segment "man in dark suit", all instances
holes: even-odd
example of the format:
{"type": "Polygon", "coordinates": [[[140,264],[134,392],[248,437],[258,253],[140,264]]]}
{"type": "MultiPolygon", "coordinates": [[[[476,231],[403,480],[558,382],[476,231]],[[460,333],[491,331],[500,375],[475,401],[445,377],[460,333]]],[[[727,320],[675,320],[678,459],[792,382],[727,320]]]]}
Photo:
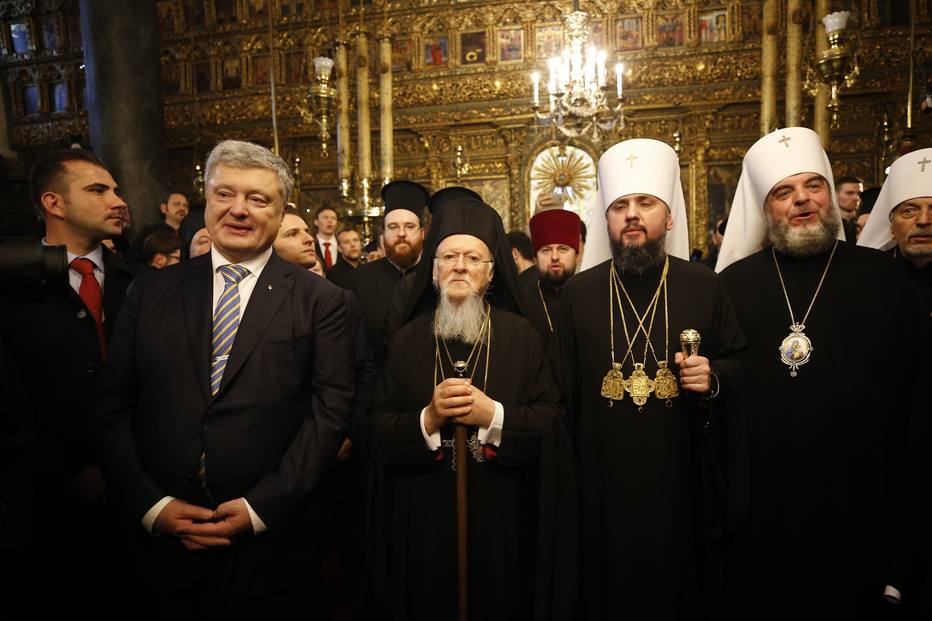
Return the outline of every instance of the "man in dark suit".
{"type": "Polygon", "coordinates": [[[136,269],[102,246],[102,240],[122,234],[121,214],[127,207],[108,168],[93,153],[79,149],[67,149],[40,154],[30,172],[30,194],[46,228],[45,245],[67,247],[68,277],[59,284],[6,287],[0,305],[0,342],[6,353],[10,372],[3,374],[4,407],[0,408],[0,435],[16,436],[16,440],[3,446],[5,460],[18,453],[16,477],[32,497],[12,507],[15,521],[7,526],[19,549],[22,565],[13,560],[6,567],[16,567],[17,581],[3,583],[14,612],[20,599],[36,616],[55,616],[59,606],[67,606],[70,615],[82,610],[100,613],[103,594],[113,588],[109,514],[105,497],[105,484],[89,432],[93,398],[113,327],[136,269]],[[49,537],[49,533],[61,528],[63,516],[78,537],[49,537]],[[61,597],[35,597],[52,589],[61,597]]]}
{"type": "Polygon", "coordinates": [[[145,274],[131,288],[114,337],[98,408],[97,426],[108,466],[136,528],[145,586],[152,588],[150,603],[167,614],[286,618],[308,614],[315,585],[308,572],[325,535],[314,527],[317,492],[322,476],[335,459],[349,424],[353,387],[353,354],[342,290],[278,256],[272,248],[293,183],[286,164],[265,148],[245,142],[225,141],[215,147],[205,166],[206,201],[205,222],[214,244],[210,253],[168,269],[145,274]],[[180,339],[165,339],[177,329],[180,339]]]}

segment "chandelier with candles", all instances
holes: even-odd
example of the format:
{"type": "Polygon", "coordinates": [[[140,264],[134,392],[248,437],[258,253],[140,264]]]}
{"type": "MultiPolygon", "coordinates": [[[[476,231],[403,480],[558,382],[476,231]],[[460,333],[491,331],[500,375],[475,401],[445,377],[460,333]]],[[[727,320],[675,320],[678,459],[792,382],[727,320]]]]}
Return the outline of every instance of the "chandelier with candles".
{"type": "Polygon", "coordinates": [[[540,91],[541,74],[537,71],[532,72],[533,98],[532,107],[537,121],[556,129],[567,138],[587,137],[598,144],[609,135],[624,128],[622,77],[624,67],[622,63],[615,63],[615,82],[614,97],[610,96],[606,67],[607,53],[590,44],[591,29],[589,23],[589,15],[579,9],[578,0],[574,0],[573,12],[565,18],[562,56],[552,58],[548,60],[547,105],[542,109],[540,91]]]}

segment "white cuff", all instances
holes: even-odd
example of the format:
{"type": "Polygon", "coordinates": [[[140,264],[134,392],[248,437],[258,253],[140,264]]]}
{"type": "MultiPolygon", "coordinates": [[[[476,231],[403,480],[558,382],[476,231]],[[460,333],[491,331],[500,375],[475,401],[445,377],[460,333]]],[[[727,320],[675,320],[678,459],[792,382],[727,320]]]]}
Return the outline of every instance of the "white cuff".
{"type": "Polygon", "coordinates": [[[478,427],[478,440],[480,444],[487,445],[491,444],[499,448],[501,441],[502,429],[503,425],[504,413],[503,405],[499,402],[493,401],[495,408],[493,418],[488,428],[482,427],[478,427]]]}
{"type": "Polygon", "coordinates": [[[165,496],[151,507],[144,515],[141,520],[141,524],[149,535],[157,534],[153,532],[154,524],[162,510],[172,501],[176,498],[169,496],[165,496]]]}
{"type": "Polygon", "coordinates": [[[901,592],[897,589],[890,585],[886,585],[884,591],[884,596],[886,600],[890,603],[895,604],[900,604],[902,599],[901,592]]]}
{"type": "Polygon", "coordinates": [[[246,506],[253,529],[253,534],[259,534],[267,530],[267,526],[253,509],[248,501],[244,497],[243,500],[246,506]]]}
{"type": "Polygon", "coordinates": [[[441,444],[441,435],[439,431],[436,431],[432,434],[427,434],[425,426],[425,418],[427,409],[426,407],[422,409],[419,420],[420,422],[420,428],[426,445],[429,450],[433,452],[440,448],[441,444]]]}

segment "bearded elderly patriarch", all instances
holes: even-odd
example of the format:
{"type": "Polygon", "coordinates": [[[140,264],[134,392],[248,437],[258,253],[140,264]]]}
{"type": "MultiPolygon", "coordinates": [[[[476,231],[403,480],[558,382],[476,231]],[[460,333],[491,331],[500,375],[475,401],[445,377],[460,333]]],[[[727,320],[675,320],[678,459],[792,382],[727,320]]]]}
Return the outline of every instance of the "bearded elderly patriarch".
{"type": "Polygon", "coordinates": [[[379,364],[385,357],[384,326],[395,288],[405,275],[415,270],[420,260],[424,236],[421,217],[430,195],[424,187],[412,181],[396,180],[384,186],[381,193],[385,207],[382,236],[386,257],[360,266],[354,274],[350,288],[356,295],[362,309],[367,338],[379,364]]]}
{"type": "Polygon", "coordinates": [[[392,337],[371,413],[373,433],[374,494],[371,520],[377,593],[387,618],[409,621],[458,618],[456,469],[466,467],[468,482],[468,618],[477,620],[570,619],[575,582],[576,529],[572,458],[557,391],[545,361],[541,338],[522,316],[516,289],[516,270],[499,216],[492,207],[474,199],[459,199],[435,213],[425,259],[417,270],[406,315],[410,320],[392,337]],[[457,454],[453,437],[457,426],[465,426],[468,439],[465,454],[457,454]]]}
{"type": "Polygon", "coordinates": [[[817,135],[807,128],[780,129],[760,139],[747,153],[717,264],[748,340],[749,380],[746,391],[751,457],[751,509],[747,531],[738,543],[727,606],[735,619],[842,618],[882,619],[885,585],[891,584],[889,558],[900,546],[895,511],[903,480],[898,462],[903,453],[903,428],[912,393],[920,377],[913,307],[904,271],[890,256],[844,242],[830,164],[817,135]]]}

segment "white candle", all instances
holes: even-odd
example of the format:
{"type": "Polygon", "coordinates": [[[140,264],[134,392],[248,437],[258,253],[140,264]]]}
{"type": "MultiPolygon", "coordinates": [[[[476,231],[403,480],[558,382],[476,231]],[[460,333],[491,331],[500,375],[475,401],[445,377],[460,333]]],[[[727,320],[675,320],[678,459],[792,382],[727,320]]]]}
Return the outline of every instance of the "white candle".
{"type": "Polygon", "coordinates": [[[622,98],[623,88],[623,71],[624,67],[623,63],[616,63],[615,67],[617,96],[618,98],[622,98]]]}
{"type": "Polygon", "coordinates": [[[533,86],[533,106],[539,106],[539,88],[540,76],[539,72],[535,71],[531,73],[531,77],[533,86]]]}
{"type": "Polygon", "coordinates": [[[606,52],[603,50],[598,53],[597,61],[598,87],[604,87],[606,82],[606,68],[605,64],[607,56],[606,52]]]}

